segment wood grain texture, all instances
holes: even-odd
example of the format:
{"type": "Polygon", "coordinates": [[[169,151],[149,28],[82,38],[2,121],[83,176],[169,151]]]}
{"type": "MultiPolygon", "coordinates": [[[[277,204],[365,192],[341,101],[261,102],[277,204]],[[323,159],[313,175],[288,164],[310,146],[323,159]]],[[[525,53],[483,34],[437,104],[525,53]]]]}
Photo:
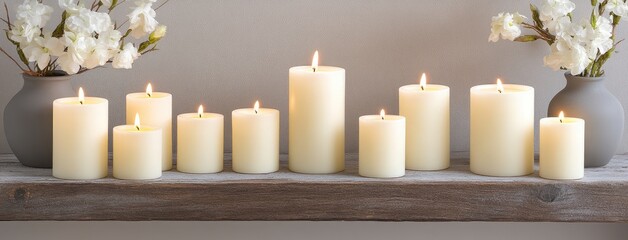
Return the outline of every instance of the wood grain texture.
{"type": "MultiPolygon", "coordinates": [[[[618,156],[606,167],[586,170],[584,179],[576,181],[555,181],[542,179],[535,175],[513,178],[484,177],[469,173],[467,159],[452,160],[452,167],[446,171],[430,172],[408,171],[406,177],[387,180],[357,177],[357,155],[347,155],[347,171],[338,174],[324,175],[303,175],[289,172],[286,167],[286,156],[282,156],[282,168],[278,173],[259,175],[245,175],[232,172],[228,164],[225,172],[214,174],[186,174],[173,171],[165,172],[161,179],[146,181],[127,181],[110,178],[86,181],[69,181],[52,178],[50,170],[22,167],[12,155],[0,155],[0,220],[261,220],[294,220],[443,221],[543,221],[566,222],[628,222],[628,156],[618,156]]],[[[225,156],[228,163],[231,156],[225,156]]]]}

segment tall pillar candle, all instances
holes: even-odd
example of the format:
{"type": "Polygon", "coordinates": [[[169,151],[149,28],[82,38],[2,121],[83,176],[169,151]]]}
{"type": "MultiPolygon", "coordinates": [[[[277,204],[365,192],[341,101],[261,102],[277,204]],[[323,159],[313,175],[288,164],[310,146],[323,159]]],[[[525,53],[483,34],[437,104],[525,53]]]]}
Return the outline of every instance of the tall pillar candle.
{"type": "Polygon", "coordinates": [[[534,88],[527,86],[506,84],[502,85],[499,79],[497,84],[473,86],[470,91],[470,165],[471,171],[479,175],[496,176],[519,176],[533,173],[534,155],[534,88]]]}
{"type": "Polygon", "coordinates": [[[254,108],[240,109],[232,111],[232,164],[234,172],[258,174],[276,172],[279,168],[279,134],[280,118],[279,111],[274,109],[259,108],[259,102],[256,102],[254,108]]]}
{"type": "Polygon", "coordinates": [[[302,66],[290,68],[289,73],[289,167],[291,171],[302,173],[321,174],[340,172],[344,170],[345,112],[345,70],[337,67],[318,66],[318,53],[316,51],[312,66],[302,66]]]}
{"type": "Polygon", "coordinates": [[[450,163],[450,90],[447,86],[431,84],[426,84],[426,76],[424,73],[421,78],[420,84],[409,85],[399,88],[399,107],[400,115],[406,117],[406,168],[412,170],[440,170],[448,168],[450,163]]]}
{"type": "Polygon", "coordinates": [[[139,115],[135,116],[134,125],[126,125],[118,126],[113,129],[113,176],[119,179],[140,180],[161,178],[162,170],[162,129],[143,125],[140,125],[140,120],[139,115]]]}
{"type": "Polygon", "coordinates": [[[144,124],[150,126],[162,129],[163,138],[162,155],[162,170],[170,170],[172,167],[172,95],[168,93],[158,92],[153,92],[151,84],[148,84],[147,89],[145,93],[131,93],[126,96],[126,121],[129,125],[133,124],[134,119],[136,112],[140,115],[144,124]]]}
{"type": "Polygon", "coordinates": [[[584,175],[584,168],[585,120],[578,118],[565,118],[562,111],[558,117],[554,117],[544,118],[540,120],[540,142],[539,173],[540,177],[550,179],[564,180],[575,179],[581,179],[584,175]]]}
{"type": "Polygon", "coordinates": [[[85,97],[81,87],[78,97],[56,99],[53,103],[53,164],[52,173],[54,177],[65,179],[96,179],[106,177],[108,173],[108,100],[101,98],[89,97],[85,97]]]}
{"type": "Polygon", "coordinates": [[[385,115],[384,110],[378,115],[370,115],[359,117],[359,174],[364,177],[381,178],[392,178],[404,176],[406,167],[405,166],[406,160],[405,156],[406,126],[406,120],[403,116],[385,115]]]}
{"type": "Polygon", "coordinates": [[[180,114],[177,118],[177,170],[181,172],[192,173],[215,173],[223,170],[224,142],[224,116],[220,114],[210,113],[204,113],[201,105],[197,113],[180,114]]]}

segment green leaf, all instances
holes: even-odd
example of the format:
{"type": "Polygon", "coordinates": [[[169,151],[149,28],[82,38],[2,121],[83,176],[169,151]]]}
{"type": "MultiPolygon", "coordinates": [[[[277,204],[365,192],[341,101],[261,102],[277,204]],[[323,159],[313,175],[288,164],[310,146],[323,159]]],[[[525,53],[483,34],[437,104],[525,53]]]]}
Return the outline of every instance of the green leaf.
{"type": "Polygon", "coordinates": [[[514,39],[514,41],[521,42],[530,42],[535,41],[539,39],[539,36],[535,35],[523,35],[514,39]]]}
{"type": "Polygon", "coordinates": [[[29,62],[25,56],[23,52],[19,47],[20,46],[16,47],[17,52],[20,59],[24,64],[28,66],[29,64],[29,62]]]}
{"type": "Polygon", "coordinates": [[[111,5],[108,9],[110,11],[111,11],[117,6],[118,0],[112,0],[111,5]]]}
{"type": "Polygon", "coordinates": [[[591,0],[591,4],[592,6],[596,6],[598,2],[597,0],[591,0]]]}
{"type": "Polygon", "coordinates": [[[595,9],[591,14],[590,23],[594,30],[595,29],[597,28],[596,24],[597,26],[597,15],[595,13],[595,9]]]}
{"type": "Polygon", "coordinates": [[[138,52],[142,52],[146,49],[151,45],[150,41],[144,41],[146,42],[142,42],[139,47],[138,50],[138,52]]]}
{"type": "Polygon", "coordinates": [[[53,37],[59,38],[62,37],[64,33],[65,24],[66,18],[67,20],[68,15],[67,11],[64,11],[62,15],[62,19],[55,29],[52,34],[52,38],[53,37]]]}
{"type": "Polygon", "coordinates": [[[544,29],[542,21],[540,19],[540,15],[538,9],[535,5],[531,4],[530,3],[530,8],[532,13],[532,17],[535,24],[537,26],[542,29],[544,29]]]}
{"type": "Polygon", "coordinates": [[[10,39],[9,32],[8,30],[5,30],[5,34],[7,39],[14,45],[19,47],[19,43],[10,39]]]}

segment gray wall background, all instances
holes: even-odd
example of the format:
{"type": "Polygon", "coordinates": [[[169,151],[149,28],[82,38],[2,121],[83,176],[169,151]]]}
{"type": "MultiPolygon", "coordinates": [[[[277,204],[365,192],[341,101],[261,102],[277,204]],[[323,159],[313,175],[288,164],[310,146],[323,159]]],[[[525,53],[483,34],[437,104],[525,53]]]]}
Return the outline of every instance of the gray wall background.
{"type": "MultiPolygon", "coordinates": [[[[194,112],[198,104],[204,104],[207,111],[225,114],[225,150],[230,152],[230,112],[236,108],[250,107],[255,100],[261,100],[262,106],[280,109],[282,118],[282,153],[287,151],[287,120],[288,68],[298,65],[309,65],[315,48],[320,51],[322,64],[342,67],[347,70],[346,116],[347,152],[357,152],[358,116],[373,114],[384,108],[393,113],[398,112],[398,87],[417,82],[420,72],[429,72],[431,82],[451,86],[452,151],[469,151],[469,88],[477,84],[492,83],[500,76],[505,82],[532,85],[536,91],[536,118],[544,117],[548,102],[564,85],[563,74],[543,67],[542,58],[550,49],[543,43],[523,44],[507,42],[488,43],[490,17],[502,11],[518,11],[529,16],[528,1],[501,1],[479,0],[474,1],[358,0],[333,1],[281,0],[254,1],[250,0],[210,1],[177,0],[171,2],[158,12],[158,20],[169,27],[167,37],[160,45],[161,50],[140,58],[132,70],[98,69],[75,77],[74,86],[84,86],[88,95],[104,97],[110,100],[110,128],[124,123],[124,98],[127,93],[142,91],[148,81],[152,82],[156,90],[174,94],[174,114],[194,112]]],[[[426,231],[443,238],[464,237],[471,233],[481,236],[513,236],[512,232],[543,234],[555,239],[592,239],[590,232],[611,239],[627,232],[621,225],[507,224],[452,223],[448,224],[422,223],[194,223],[190,225],[183,223],[44,223],[35,223],[38,236],[63,236],[72,228],[82,228],[76,236],[98,236],[90,233],[121,227],[129,231],[105,232],[108,238],[118,235],[135,236],[129,225],[152,233],[183,234],[183,230],[163,229],[164,224],[190,230],[198,238],[205,238],[216,232],[221,237],[259,237],[292,239],[306,232],[316,236],[383,238],[382,231],[400,237],[418,237],[426,231]]],[[[607,86],[627,107],[628,46],[622,46],[619,53],[606,65],[607,86]]],[[[22,83],[17,69],[7,58],[0,62],[0,109],[4,109],[8,101],[21,87],[22,83]]],[[[6,233],[13,239],[23,234],[31,223],[0,223],[0,237],[6,233]]],[[[588,0],[578,0],[577,18],[588,16],[588,0]]],[[[4,134],[4,129],[0,127],[0,153],[10,153],[4,134]]],[[[623,22],[618,34],[621,39],[628,36],[628,23],[623,22]]],[[[618,153],[628,150],[628,141],[624,140],[618,153]]],[[[21,1],[7,1],[12,10],[21,1]]],[[[0,41],[3,48],[12,49],[6,41],[0,41]]],[[[58,1],[46,0],[52,5],[58,1]]]]}

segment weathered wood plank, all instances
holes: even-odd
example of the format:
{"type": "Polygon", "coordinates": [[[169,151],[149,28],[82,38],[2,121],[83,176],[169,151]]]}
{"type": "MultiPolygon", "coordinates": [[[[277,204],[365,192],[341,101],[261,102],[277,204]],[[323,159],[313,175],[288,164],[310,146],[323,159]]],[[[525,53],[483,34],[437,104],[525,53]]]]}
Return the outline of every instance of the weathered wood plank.
{"type": "Polygon", "coordinates": [[[462,159],[453,160],[451,169],[435,172],[422,172],[408,171],[406,177],[387,180],[357,177],[357,155],[347,155],[347,171],[338,174],[324,175],[305,175],[288,172],[284,161],[280,172],[261,175],[245,175],[231,172],[228,164],[225,172],[216,174],[185,174],[174,171],[165,172],[161,179],[146,181],[126,181],[109,178],[90,181],[69,181],[56,179],[50,176],[51,170],[22,167],[12,155],[0,155],[0,220],[366,220],[389,221],[554,221],[577,222],[628,222],[628,157],[624,155],[618,156],[606,167],[586,170],[584,179],[576,181],[555,181],[542,179],[535,175],[513,178],[503,178],[476,176],[468,171],[468,160],[462,159]]]}

